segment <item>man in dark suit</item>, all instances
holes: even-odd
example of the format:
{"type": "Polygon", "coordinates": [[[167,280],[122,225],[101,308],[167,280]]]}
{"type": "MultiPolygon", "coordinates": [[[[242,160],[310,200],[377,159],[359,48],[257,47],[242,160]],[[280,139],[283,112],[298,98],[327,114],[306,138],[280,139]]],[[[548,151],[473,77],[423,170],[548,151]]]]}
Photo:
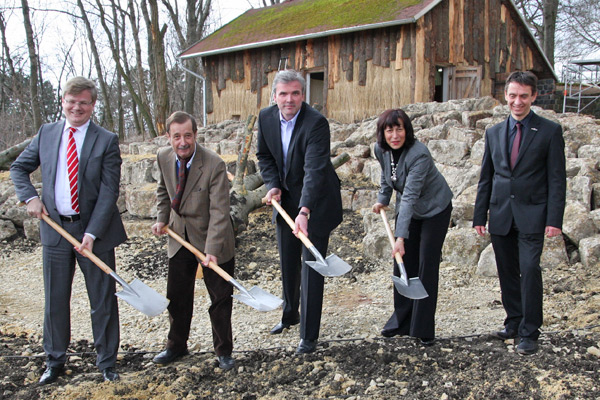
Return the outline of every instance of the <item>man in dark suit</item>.
{"type": "Polygon", "coordinates": [[[97,354],[96,364],[103,373],[104,380],[113,381],[119,378],[115,365],[119,344],[119,322],[114,280],[82,254],[84,247],[93,252],[114,270],[115,266],[115,247],[127,239],[116,203],[119,193],[121,159],[117,136],[93,123],[90,119],[96,102],[97,90],[93,81],[78,76],[67,82],[62,99],[63,111],[67,120],[41,126],[37,135],[11,166],[11,175],[19,200],[27,203],[27,214],[41,219],[42,212],[62,225],[64,229],[81,242],[81,247],[75,249],[45,222],[40,221],[40,232],[43,249],[43,269],[45,296],[44,331],[44,347],[47,357],[47,367],[40,380],[41,385],[54,382],[63,370],[70,337],[70,305],[71,287],[77,261],[84,276],[90,303],[94,343],[97,354]],[[42,196],[40,200],[29,175],[39,167],[42,175],[42,196]]]}
{"type": "Polygon", "coordinates": [[[521,338],[516,352],[527,355],[535,353],[538,349],[537,342],[543,320],[543,288],[540,261],[545,236],[552,237],[561,234],[566,192],[566,179],[564,145],[561,126],[537,115],[531,111],[531,104],[535,101],[537,92],[537,78],[532,72],[514,72],[508,77],[505,87],[505,97],[511,114],[507,120],[487,129],[485,136],[485,147],[475,206],[473,225],[479,235],[484,235],[487,215],[489,209],[489,230],[496,259],[503,303],[507,316],[504,323],[505,328],[496,334],[500,339],[521,338]]]}
{"type": "Polygon", "coordinates": [[[299,322],[301,340],[296,352],[301,354],[315,351],[319,334],[324,284],[323,276],[301,261],[301,257],[306,261],[314,260],[314,256],[304,247],[296,235],[300,231],[307,235],[320,253],[325,256],[331,231],[342,222],[342,207],[339,181],[330,159],[330,133],[328,121],[321,114],[304,102],[305,81],[301,74],[293,70],[285,70],[277,73],[273,82],[273,98],[276,104],[260,111],[258,123],[257,158],[262,177],[268,190],[266,197],[268,205],[275,198],[295,221],[295,230],[291,230],[282,217],[274,210],[282,276],[283,296],[283,314],[281,322],[271,330],[271,334],[278,334],[299,322]],[[300,298],[302,306],[299,314],[300,298]]]}
{"type": "MultiPolygon", "coordinates": [[[[212,260],[230,275],[234,274],[234,235],[230,217],[229,184],[225,163],[217,154],[196,144],[197,124],[192,115],[179,111],[172,114],[166,122],[167,137],[171,146],[160,150],[157,157],[160,174],[160,180],[157,189],[157,221],[152,227],[153,234],[164,234],[163,228],[168,224],[177,233],[206,255],[203,270],[204,279],[212,303],[209,309],[213,335],[213,343],[220,368],[228,371],[236,364],[231,356],[233,345],[231,318],[233,287],[210,268],[206,267],[212,260]]],[[[173,239],[169,238],[168,250],[169,264],[168,271],[167,292],[170,327],[166,349],[153,359],[154,363],[165,365],[189,353],[187,347],[193,311],[195,279],[199,261],[194,254],[173,239]]]]}

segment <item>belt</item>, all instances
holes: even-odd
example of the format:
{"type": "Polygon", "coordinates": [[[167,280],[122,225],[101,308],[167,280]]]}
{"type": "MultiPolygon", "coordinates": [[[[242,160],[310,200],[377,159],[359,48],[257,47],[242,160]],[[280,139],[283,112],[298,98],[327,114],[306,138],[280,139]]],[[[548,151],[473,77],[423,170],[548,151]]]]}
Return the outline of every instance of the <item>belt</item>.
{"type": "Polygon", "coordinates": [[[71,215],[67,216],[61,215],[59,216],[62,222],[63,221],[70,222],[74,222],[80,220],[80,215],[78,214],[74,214],[76,215],[71,215]]]}

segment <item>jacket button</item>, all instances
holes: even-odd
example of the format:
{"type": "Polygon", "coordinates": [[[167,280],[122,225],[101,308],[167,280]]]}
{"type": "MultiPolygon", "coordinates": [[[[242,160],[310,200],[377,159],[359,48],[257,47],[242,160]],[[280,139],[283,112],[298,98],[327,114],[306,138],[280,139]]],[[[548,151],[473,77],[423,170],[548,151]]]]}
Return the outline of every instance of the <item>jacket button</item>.
{"type": "Polygon", "coordinates": [[[513,199],[516,197],[513,195],[510,196],[512,200],[513,199]]]}

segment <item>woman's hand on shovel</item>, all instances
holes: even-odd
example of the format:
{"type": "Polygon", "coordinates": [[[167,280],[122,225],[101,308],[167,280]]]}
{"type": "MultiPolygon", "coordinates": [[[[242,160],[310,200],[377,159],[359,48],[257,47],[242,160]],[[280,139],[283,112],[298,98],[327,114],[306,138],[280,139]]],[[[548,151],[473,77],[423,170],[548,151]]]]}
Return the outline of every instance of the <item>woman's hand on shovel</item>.
{"type": "Polygon", "coordinates": [[[401,257],[403,257],[405,253],[404,243],[404,239],[399,237],[397,237],[395,242],[392,255],[394,258],[394,254],[399,253],[401,257]]]}
{"type": "Polygon", "coordinates": [[[271,205],[271,200],[273,199],[277,201],[279,204],[281,201],[281,190],[278,188],[271,188],[267,193],[265,197],[267,205],[271,205]]]}

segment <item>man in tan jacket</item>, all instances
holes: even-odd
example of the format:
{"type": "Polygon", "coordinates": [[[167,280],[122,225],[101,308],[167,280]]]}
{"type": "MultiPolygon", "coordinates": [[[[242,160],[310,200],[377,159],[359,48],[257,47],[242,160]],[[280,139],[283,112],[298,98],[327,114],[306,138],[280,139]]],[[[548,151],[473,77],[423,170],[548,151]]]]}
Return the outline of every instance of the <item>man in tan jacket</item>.
{"type": "MultiPolygon", "coordinates": [[[[213,343],[220,367],[225,370],[233,368],[235,363],[231,355],[233,346],[231,322],[233,287],[208,267],[209,261],[213,261],[232,276],[234,271],[234,235],[230,218],[229,185],[224,161],[215,153],[196,144],[197,124],[193,117],[185,112],[178,111],[172,114],[166,121],[167,137],[171,146],[160,150],[157,157],[160,176],[157,192],[157,221],[151,228],[155,235],[165,234],[163,230],[166,225],[206,255],[206,260],[202,263],[205,283],[211,299],[209,310],[213,335],[213,343]]],[[[173,239],[169,238],[168,250],[169,264],[168,271],[167,292],[170,327],[166,348],[152,360],[158,364],[168,364],[188,354],[187,346],[192,316],[195,279],[199,261],[192,253],[173,239]]]]}

